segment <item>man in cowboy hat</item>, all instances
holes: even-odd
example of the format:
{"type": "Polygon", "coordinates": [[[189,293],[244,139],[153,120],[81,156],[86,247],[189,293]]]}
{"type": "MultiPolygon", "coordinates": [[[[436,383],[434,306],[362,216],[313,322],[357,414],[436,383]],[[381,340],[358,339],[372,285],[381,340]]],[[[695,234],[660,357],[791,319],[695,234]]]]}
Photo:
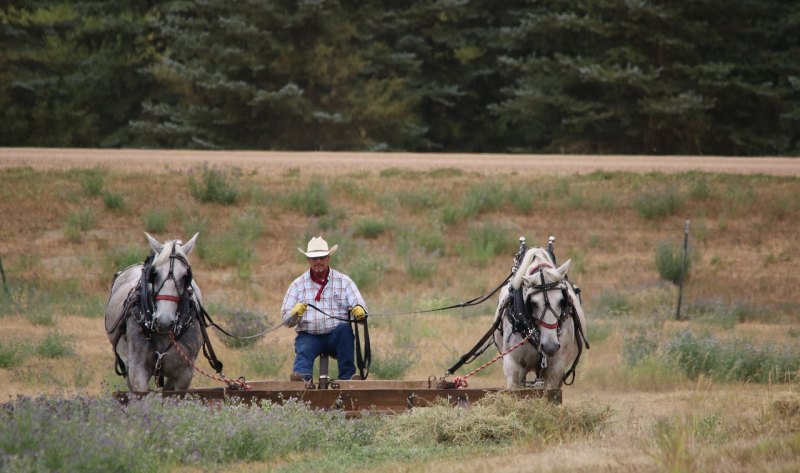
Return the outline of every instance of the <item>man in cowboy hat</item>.
{"type": "Polygon", "coordinates": [[[288,289],[283,301],[281,312],[284,324],[295,329],[297,333],[295,340],[295,357],[291,379],[311,381],[314,361],[322,353],[335,356],[338,362],[339,379],[356,379],[354,361],[354,336],[348,321],[351,316],[357,320],[363,320],[367,315],[365,303],[355,283],[348,276],[329,267],[330,256],[337,250],[338,244],[329,249],[327,242],[321,237],[313,237],[308,243],[306,252],[299,248],[300,252],[306,255],[310,270],[295,279],[288,289]],[[309,303],[320,310],[309,307],[309,303]]]}

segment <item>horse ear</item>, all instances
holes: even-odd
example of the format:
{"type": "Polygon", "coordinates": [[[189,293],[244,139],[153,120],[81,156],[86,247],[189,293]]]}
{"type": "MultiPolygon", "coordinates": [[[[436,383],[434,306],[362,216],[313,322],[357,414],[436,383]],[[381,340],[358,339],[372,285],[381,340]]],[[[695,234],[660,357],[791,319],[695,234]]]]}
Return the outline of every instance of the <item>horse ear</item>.
{"type": "Polygon", "coordinates": [[[192,250],[196,242],[197,237],[199,236],[199,232],[198,232],[187,242],[181,246],[184,252],[187,256],[192,250]]]}
{"type": "Polygon", "coordinates": [[[565,263],[560,266],[557,270],[560,275],[562,280],[566,276],[569,269],[571,265],[571,259],[568,259],[565,263]]]}
{"type": "Polygon", "coordinates": [[[155,252],[156,254],[160,254],[163,248],[163,245],[154,238],[148,233],[144,232],[148,240],[151,247],[155,252]]]}
{"type": "Polygon", "coordinates": [[[521,280],[524,281],[525,285],[528,286],[534,286],[538,284],[539,280],[536,275],[524,275],[526,276],[522,276],[521,280]]]}

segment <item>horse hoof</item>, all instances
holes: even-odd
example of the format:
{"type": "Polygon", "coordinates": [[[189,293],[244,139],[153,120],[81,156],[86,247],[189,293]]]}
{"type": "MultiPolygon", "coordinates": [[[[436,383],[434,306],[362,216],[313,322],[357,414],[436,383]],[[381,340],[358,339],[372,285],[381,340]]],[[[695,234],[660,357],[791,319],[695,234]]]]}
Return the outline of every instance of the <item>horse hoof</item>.
{"type": "Polygon", "coordinates": [[[525,387],[528,388],[538,389],[544,387],[544,381],[541,379],[537,379],[534,381],[526,381],[525,383],[525,387]]]}

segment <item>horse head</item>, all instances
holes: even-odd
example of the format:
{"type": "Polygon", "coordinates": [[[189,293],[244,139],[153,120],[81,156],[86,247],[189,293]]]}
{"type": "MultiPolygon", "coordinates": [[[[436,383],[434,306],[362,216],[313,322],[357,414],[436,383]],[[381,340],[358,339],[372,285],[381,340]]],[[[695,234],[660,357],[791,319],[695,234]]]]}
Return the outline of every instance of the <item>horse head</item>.
{"type": "Polygon", "coordinates": [[[162,244],[150,235],[145,233],[152,249],[155,253],[150,268],[150,272],[147,276],[154,300],[153,321],[153,329],[159,333],[166,333],[174,329],[179,320],[182,301],[191,300],[193,296],[191,268],[187,257],[194,247],[197,238],[199,234],[197,233],[185,244],[178,240],[171,240],[162,244]]]}
{"type": "Polygon", "coordinates": [[[559,349],[561,345],[559,340],[562,324],[569,318],[570,299],[568,293],[566,277],[572,260],[568,260],[557,269],[548,252],[541,248],[534,248],[527,252],[520,266],[520,270],[512,282],[513,286],[517,289],[521,288],[524,302],[530,317],[529,323],[538,327],[540,344],[538,348],[548,356],[554,355],[559,349]]]}

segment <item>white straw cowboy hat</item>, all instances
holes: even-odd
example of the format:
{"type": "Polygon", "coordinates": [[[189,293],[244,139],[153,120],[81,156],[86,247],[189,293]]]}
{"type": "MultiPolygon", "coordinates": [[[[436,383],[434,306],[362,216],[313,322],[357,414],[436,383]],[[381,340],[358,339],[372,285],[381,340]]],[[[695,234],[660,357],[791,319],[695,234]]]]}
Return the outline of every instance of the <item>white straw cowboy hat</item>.
{"type": "Polygon", "coordinates": [[[338,245],[334,245],[329,249],[327,241],[320,237],[314,237],[308,242],[307,251],[297,248],[303,254],[310,258],[315,258],[329,256],[336,252],[338,245]]]}

